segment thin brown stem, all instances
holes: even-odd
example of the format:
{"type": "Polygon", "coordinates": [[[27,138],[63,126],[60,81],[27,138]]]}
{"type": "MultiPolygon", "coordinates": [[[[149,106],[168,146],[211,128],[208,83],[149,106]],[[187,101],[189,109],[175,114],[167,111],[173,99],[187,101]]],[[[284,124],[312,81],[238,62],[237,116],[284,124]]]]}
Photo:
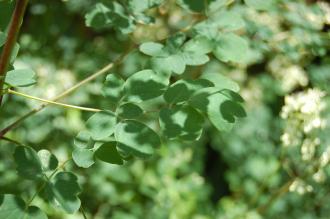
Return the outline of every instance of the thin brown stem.
{"type": "Polygon", "coordinates": [[[4,45],[2,53],[0,59],[0,106],[2,102],[3,92],[3,87],[6,75],[7,70],[10,62],[12,52],[16,42],[17,38],[23,19],[28,1],[29,0],[17,0],[15,8],[10,22],[6,41],[4,45]]]}
{"type": "MultiPolygon", "coordinates": [[[[123,55],[119,57],[116,61],[109,64],[104,67],[91,75],[67,90],[66,90],[52,99],[50,100],[55,102],[64,97],[70,94],[82,86],[93,80],[99,76],[106,73],[116,65],[120,63],[126,56],[128,52],[123,55]]],[[[15,128],[26,119],[40,111],[49,105],[49,103],[44,103],[28,112],[0,131],[0,139],[9,131],[15,128]]]]}
{"type": "Polygon", "coordinates": [[[277,199],[281,197],[288,192],[289,192],[290,187],[294,181],[294,178],[286,183],[275,193],[274,193],[266,203],[258,208],[257,207],[257,212],[261,214],[265,212],[277,199]]]}

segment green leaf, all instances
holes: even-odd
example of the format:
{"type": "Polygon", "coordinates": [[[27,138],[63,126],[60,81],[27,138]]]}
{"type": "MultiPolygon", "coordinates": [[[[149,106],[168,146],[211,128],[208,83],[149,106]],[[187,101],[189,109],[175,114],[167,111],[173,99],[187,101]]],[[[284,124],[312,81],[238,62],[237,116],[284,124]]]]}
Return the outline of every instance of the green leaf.
{"type": "Polygon", "coordinates": [[[147,55],[157,57],[164,57],[168,56],[168,54],[165,50],[164,52],[164,45],[163,45],[159,43],[151,42],[147,42],[142,44],[141,44],[139,48],[141,52],[147,55]]]}
{"type": "Polygon", "coordinates": [[[207,3],[205,0],[198,0],[200,1],[194,0],[178,0],[177,3],[178,4],[183,8],[190,11],[195,12],[203,12],[205,9],[205,5],[206,7],[207,3]]]}
{"type": "Polygon", "coordinates": [[[38,151],[38,155],[42,165],[43,170],[46,171],[54,170],[56,169],[58,165],[58,161],[55,155],[54,155],[49,151],[45,149],[41,149],[43,150],[38,151]]]}
{"type": "Polygon", "coordinates": [[[94,164],[94,153],[91,149],[79,148],[75,148],[73,152],[72,153],[72,157],[77,166],[84,168],[88,168],[94,164]]]}
{"type": "Polygon", "coordinates": [[[244,117],[246,114],[242,106],[231,99],[226,95],[220,92],[217,92],[213,89],[204,89],[194,95],[190,100],[190,105],[206,113],[211,123],[220,131],[228,131],[232,128],[235,121],[235,117],[244,117]]]}
{"type": "Polygon", "coordinates": [[[126,103],[119,106],[116,112],[119,117],[127,119],[131,119],[136,118],[143,114],[143,110],[138,106],[132,103],[126,103]]]}
{"type": "Polygon", "coordinates": [[[226,62],[230,61],[240,63],[245,61],[246,59],[246,55],[248,54],[249,50],[248,42],[243,38],[235,34],[231,33],[227,33],[220,35],[220,36],[217,41],[216,46],[213,52],[216,57],[217,58],[222,61],[226,62]]]}
{"type": "Polygon", "coordinates": [[[174,54],[179,51],[179,50],[184,43],[186,39],[186,35],[184,33],[180,32],[177,33],[169,37],[166,42],[166,48],[170,53],[174,54]]]}
{"type": "Polygon", "coordinates": [[[21,177],[33,180],[42,178],[43,175],[42,164],[37,153],[33,148],[25,146],[19,146],[15,148],[14,156],[15,162],[17,166],[17,169],[16,167],[18,173],[21,177]]]}
{"type": "Polygon", "coordinates": [[[122,165],[123,163],[123,161],[121,157],[116,148],[116,142],[108,142],[104,144],[103,144],[99,147],[95,153],[95,156],[100,160],[108,163],[122,165]]]}
{"type": "Polygon", "coordinates": [[[88,119],[86,123],[87,129],[90,133],[91,137],[95,140],[100,140],[105,138],[108,137],[114,133],[114,130],[116,122],[116,118],[114,114],[112,112],[108,111],[102,111],[96,113],[88,119]]]}
{"type": "Polygon", "coordinates": [[[244,103],[244,99],[237,93],[231,90],[225,89],[221,90],[220,93],[224,94],[226,96],[230,99],[236,102],[242,103],[243,101],[244,103]]]}
{"type": "Polygon", "coordinates": [[[177,106],[176,108],[170,109],[165,108],[161,110],[159,118],[161,127],[166,137],[170,139],[176,138],[180,138],[184,140],[188,140],[191,141],[196,140],[201,137],[202,132],[202,128],[204,121],[203,116],[196,110],[189,106],[185,106],[181,107],[177,106]]]}
{"type": "Polygon", "coordinates": [[[82,131],[81,130],[75,138],[74,141],[74,145],[78,147],[79,148],[93,148],[94,146],[95,141],[92,139],[91,134],[91,133],[85,130],[82,131]]]}
{"type": "Polygon", "coordinates": [[[38,208],[39,207],[33,206],[29,206],[27,207],[25,202],[19,197],[10,194],[0,195],[0,218],[3,219],[47,219],[47,215],[38,208]]]}
{"type": "Polygon", "coordinates": [[[149,70],[144,70],[136,73],[131,76],[127,79],[125,84],[124,87],[127,93],[127,99],[130,101],[136,102],[140,102],[151,99],[155,98],[163,94],[164,90],[168,83],[168,81],[164,80],[164,78],[154,72],[155,71],[149,70]]]}
{"type": "Polygon", "coordinates": [[[30,69],[18,69],[16,70],[8,71],[5,80],[5,82],[13,87],[23,87],[30,86],[36,83],[35,76],[35,72],[30,69]]]}
{"type": "Polygon", "coordinates": [[[188,52],[182,54],[183,56],[184,61],[186,65],[195,66],[202,65],[208,62],[209,61],[209,57],[208,56],[204,54],[200,54],[188,52]]]}
{"type": "Polygon", "coordinates": [[[92,27],[96,29],[115,28],[117,30],[122,34],[126,34],[130,33],[134,30],[135,26],[134,21],[134,17],[127,13],[126,9],[118,2],[112,1],[108,1],[103,3],[96,3],[94,7],[86,14],[85,18],[85,22],[87,26],[92,27]]]}
{"type": "Polygon", "coordinates": [[[55,175],[50,182],[47,187],[48,192],[55,203],[57,203],[68,213],[75,213],[80,207],[81,202],[77,196],[81,191],[81,189],[78,183],[78,179],[77,176],[70,172],[60,172],[55,175]]]}
{"type": "Polygon", "coordinates": [[[164,94],[164,98],[168,103],[173,104],[182,102],[186,101],[198,90],[203,88],[215,86],[209,81],[204,79],[198,79],[196,80],[180,80],[176,82],[169,87],[164,94]]]}
{"type": "Polygon", "coordinates": [[[123,90],[124,80],[115,74],[113,73],[107,75],[105,82],[103,86],[102,91],[103,96],[107,97],[107,99],[108,99],[114,103],[116,103],[121,99],[123,90]]]}
{"type": "Polygon", "coordinates": [[[215,23],[217,27],[227,31],[232,31],[237,30],[243,27],[244,27],[245,24],[240,13],[233,11],[219,11],[216,15],[212,17],[212,19],[215,23]]]}
{"type": "Polygon", "coordinates": [[[8,36],[4,33],[0,31],[0,47],[4,45],[6,41],[7,37],[8,36]]]}
{"type": "Polygon", "coordinates": [[[180,74],[184,73],[186,66],[185,60],[182,54],[175,54],[170,56],[165,59],[163,64],[169,66],[172,72],[179,74],[180,74]]]}
{"type": "Polygon", "coordinates": [[[107,6],[102,3],[97,3],[85,16],[85,18],[86,26],[95,28],[97,29],[105,27],[108,25],[110,26],[112,24],[112,20],[110,14],[110,10],[107,6]]]}
{"type": "Polygon", "coordinates": [[[198,36],[194,38],[185,43],[183,47],[183,50],[187,52],[193,52],[199,54],[206,54],[212,51],[213,49],[213,42],[204,36],[198,36]]]}
{"type": "Polygon", "coordinates": [[[154,153],[154,149],[160,145],[160,141],[159,137],[152,129],[145,125],[139,122],[132,120],[128,120],[117,124],[115,132],[115,136],[116,140],[119,144],[116,146],[120,149],[128,153],[141,158],[148,158],[154,153]]]}
{"type": "Polygon", "coordinates": [[[268,1],[262,0],[244,0],[245,2],[248,6],[258,10],[268,10],[273,9],[276,5],[277,0],[266,0],[268,1]]]}
{"type": "Polygon", "coordinates": [[[202,74],[201,78],[209,81],[214,84],[215,87],[219,88],[219,90],[226,89],[232,90],[236,92],[238,92],[240,89],[239,85],[231,79],[219,73],[213,73],[210,72],[202,74]]]}
{"type": "Polygon", "coordinates": [[[10,63],[12,64],[15,60],[18,54],[20,47],[21,46],[17,43],[16,42],[10,56],[10,63]]]}

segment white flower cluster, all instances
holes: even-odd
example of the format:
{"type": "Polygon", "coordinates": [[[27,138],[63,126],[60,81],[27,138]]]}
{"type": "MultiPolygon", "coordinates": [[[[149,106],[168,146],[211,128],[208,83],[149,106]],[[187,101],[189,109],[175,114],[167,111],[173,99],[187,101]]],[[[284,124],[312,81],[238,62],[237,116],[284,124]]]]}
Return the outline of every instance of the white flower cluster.
{"type": "MultiPolygon", "coordinates": [[[[286,120],[287,125],[286,126],[285,132],[282,136],[282,142],[284,146],[294,146],[300,143],[300,139],[304,134],[305,136],[315,131],[316,131],[325,127],[326,121],[321,117],[321,113],[324,109],[326,105],[322,98],[325,96],[325,93],[317,89],[309,89],[309,90],[295,94],[291,95],[285,97],[285,104],[281,112],[281,117],[286,120]]],[[[302,144],[304,149],[302,150],[306,150],[312,145],[316,145],[320,144],[319,139],[315,138],[316,139],[305,139],[309,141],[307,141],[302,144]]]]}
{"type": "MultiPolygon", "coordinates": [[[[281,137],[282,145],[285,147],[300,147],[301,159],[308,166],[314,167],[312,168],[306,168],[306,171],[311,170],[311,176],[314,181],[319,183],[324,182],[326,177],[323,169],[330,161],[330,145],[318,158],[316,152],[321,143],[317,133],[326,127],[326,121],[321,114],[325,108],[326,105],[323,99],[325,93],[317,89],[307,89],[309,90],[290,95],[285,97],[285,104],[282,109],[281,114],[281,118],[286,120],[286,124],[283,135],[281,137]]],[[[313,188],[301,179],[297,178],[290,186],[290,191],[295,191],[300,194],[303,194],[307,192],[311,192],[313,188]]]]}
{"type": "Polygon", "coordinates": [[[308,192],[312,192],[313,191],[313,187],[310,185],[309,185],[306,183],[301,179],[297,178],[298,179],[295,179],[291,185],[290,184],[289,191],[293,192],[297,192],[298,194],[302,195],[308,192]]]}
{"type": "Polygon", "coordinates": [[[330,24],[330,4],[326,2],[321,1],[317,3],[323,12],[324,14],[324,23],[326,24],[330,24]]]}
{"type": "Polygon", "coordinates": [[[268,67],[271,72],[277,79],[281,81],[281,85],[284,92],[290,92],[296,88],[300,86],[305,87],[308,83],[308,78],[306,73],[303,68],[297,65],[294,65],[288,62],[285,58],[281,56],[277,56],[269,63],[268,67]]]}

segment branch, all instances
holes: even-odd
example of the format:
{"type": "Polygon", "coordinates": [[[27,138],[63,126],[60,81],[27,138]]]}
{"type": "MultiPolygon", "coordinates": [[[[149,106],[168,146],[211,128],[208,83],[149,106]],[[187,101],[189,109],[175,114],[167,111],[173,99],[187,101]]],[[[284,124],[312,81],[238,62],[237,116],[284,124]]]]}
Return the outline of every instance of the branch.
{"type": "Polygon", "coordinates": [[[0,106],[1,106],[3,94],[3,87],[6,75],[10,60],[11,55],[16,42],[19,31],[21,26],[28,1],[29,0],[16,0],[16,4],[9,26],[9,28],[5,45],[4,45],[2,53],[0,59],[0,106]]]}
{"type": "MultiPolygon", "coordinates": [[[[93,80],[99,76],[106,73],[116,65],[117,65],[126,57],[129,52],[128,52],[123,55],[119,57],[116,61],[109,64],[104,67],[91,75],[72,87],[50,100],[54,102],[55,102],[64,97],[70,94],[80,87],[84,85],[93,80]]],[[[49,103],[45,103],[41,105],[40,106],[33,109],[27,113],[20,117],[12,123],[0,131],[0,140],[4,135],[11,130],[15,128],[26,119],[40,111],[49,105],[49,103]]]]}
{"type": "Polygon", "coordinates": [[[40,98],[23,93],[19,92],[9,89],[8,88],[8,93],[20,96],[31,99],[47,103],[47,104],[51,104],[60,106],[68,108],[76,109],[86,111],[95,112],[99,112],[103,110],[92,108],[84,107],[67,104],[57,102],[50,100],[40,98]]]}
{"type": "Polygon", "coordinates": [[[289,191],[290,187],[294,181],[294,178],[283,185],[282,186],[277,192],[273,194],[267,202],[263,205],[256,209],[258,213],[262,214],[263,213],[279,198],[285,194],[289,191]]]}

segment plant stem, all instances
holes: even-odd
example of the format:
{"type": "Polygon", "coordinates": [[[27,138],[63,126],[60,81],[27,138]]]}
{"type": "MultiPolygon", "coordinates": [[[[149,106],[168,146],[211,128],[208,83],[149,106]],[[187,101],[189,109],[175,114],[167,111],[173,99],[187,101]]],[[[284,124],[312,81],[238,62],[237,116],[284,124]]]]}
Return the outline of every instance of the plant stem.
{"type": "Polygon", "coordinates": [[[42,183],[42,184],[33,195],[27,203],[26,206],[26,210],[32,202],[39,193],[44,189],[47,184],[51,179],[60,169],[64,168],[64,167],[71,159],[70,157],[69,159],[65,161],[54,170],[49,177],[45,177],[48,179],[42,183]]]}
{"type": "Polygon", "coordinates": [[[9,89],[8,88],[8,93],[24,97],[35,100],[47,103],[48,104],[52,104],[62,106],[62,107],[76,109],[86,111],[95,112],[99,112],[103,110],[93,108],[83,107],[67,104],[57,102],[50,100],[48,100],[40,98],[26,94],[9,89]]]}
{"type": "MultiPolygon", "coordinates": [[[[72,87],[58,95],[52,99],[50,100],[55,102],[60,99],[70,94],[80,87],[84,85],[93,80],[99,76],[106,73],[116,65],[117,65],[126,57],[129,52],[128,52],[121,56],[115,61],[107,65],[101,69],[91,75],[72,87]]],[[[49,105],[49,103],[45,103],[35,108],[28,112],[0,131],[0,139],[9,131],[15,128],[22,122],[26,119],[40,111],[49,105]]]]}
{"type": "Polygon", "coordinates": [[[4,45],[2,53],[0,59],[0,106],[1,106],[3,94],[3,87],[6,75],[6,74],[9,64],[12,52],[16,42],[17,38],[23,19],[28,1],[29,0],[17,0],[15,8],[10,22],[6,41],[4,45]]]}
{"type": "Polygon", "coordinates": [[[266,203],[258,208],[257,207],[257,212],[261,214],[262,213],[270,207],[273,203],[275,201],[280,197],[289,191],[290,187],[294,181],[294,179],[292,179],[285,184],[275,193],[274,193],[266,203]]]}
{"type": "Polygon", "coordinates": [[[4,137],[2,137],[3,140],[16,144],[20,146],[25,146],[25,145],[17,141],[10,138],[4,137]]]}

